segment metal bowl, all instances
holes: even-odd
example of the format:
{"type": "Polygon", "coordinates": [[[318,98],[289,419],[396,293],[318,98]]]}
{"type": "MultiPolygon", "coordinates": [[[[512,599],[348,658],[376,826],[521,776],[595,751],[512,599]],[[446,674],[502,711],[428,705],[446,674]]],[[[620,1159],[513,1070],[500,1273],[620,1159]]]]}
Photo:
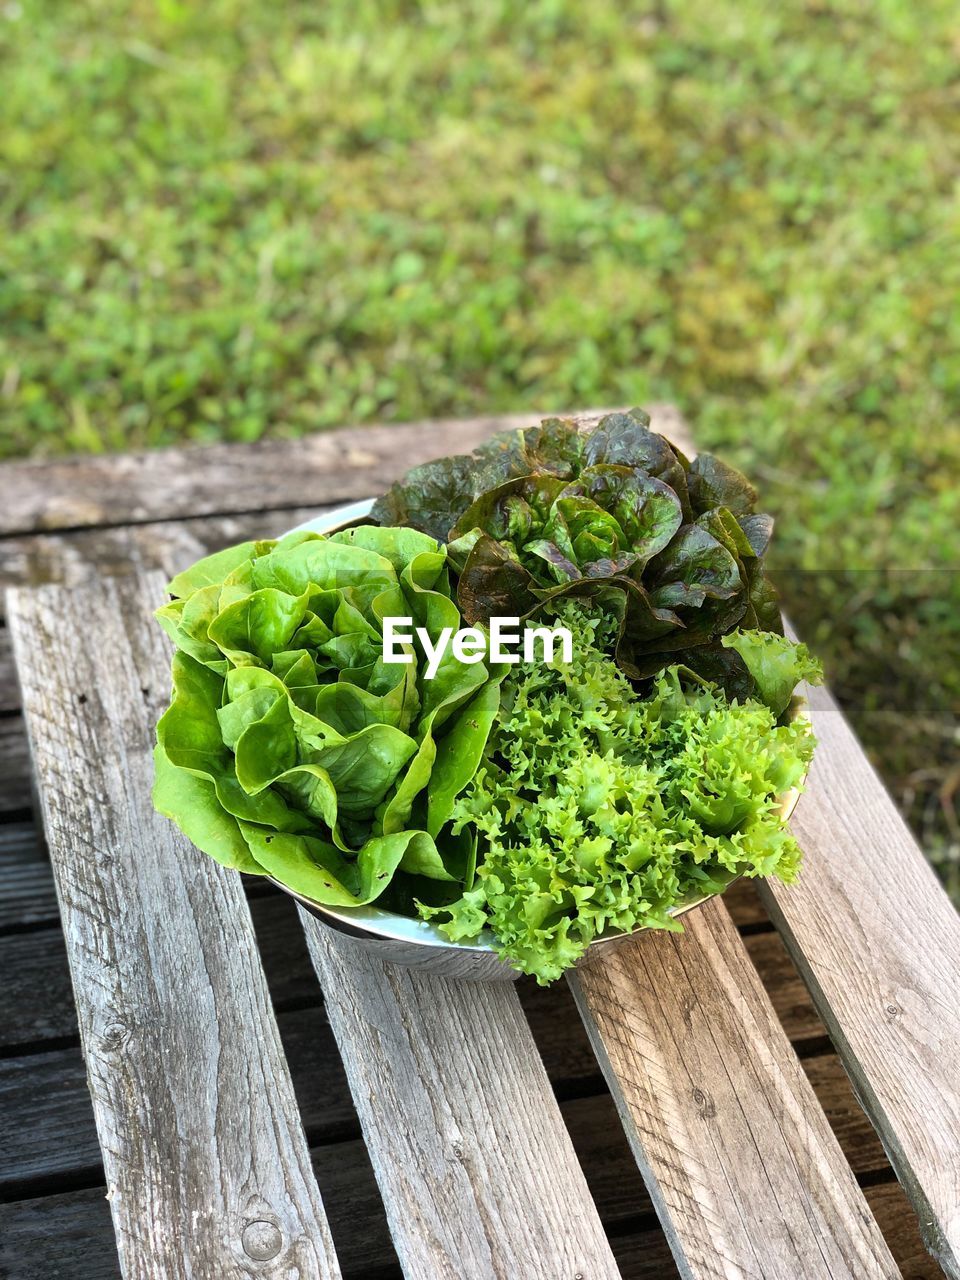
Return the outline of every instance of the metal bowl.
{"type": "MultiPolygon", "coordinates": [[[[371,906],[350,908],[325,906],[303,896],[273,877],[268,878],[323,922],[351,939],[357,946],[371,951],[382,959],[447,977],[479,981],[516,981],[522,974],[497,956],[495,939],[489,931],[482,932],[474,943],[458,943],[448,940],[437,927],[426,922],[371,906]]],[[[288,532],[308,531],[330,533],[366,522],[375,499],[369,499],[337,507],[297,526],[288,532]]],[[[581,964],[651,928],[642,926],[634,931],[608,933],[590,943],[581,964]]],[[[675,917],[682,916],[717,895],[708,893],[679,904],[669,913],[675,917]]],[[[792,814],[800,795],[799,786],[781,796],[781,811],[786,821],[792,814]]],[[[806,717],[806,703],[799,699],[794,712],[795,717],[806,717]]],[[[740,877],[731,874],[727,887],[740,877]]]]}

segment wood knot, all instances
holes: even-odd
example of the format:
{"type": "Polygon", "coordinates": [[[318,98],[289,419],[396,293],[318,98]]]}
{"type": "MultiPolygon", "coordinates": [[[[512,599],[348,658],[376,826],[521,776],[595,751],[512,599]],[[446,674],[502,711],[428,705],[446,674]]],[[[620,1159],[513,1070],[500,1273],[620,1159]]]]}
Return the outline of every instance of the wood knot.
{"type": "Polygon", "coordinates": [[[708,1094],[700,1088],[695,1086],[692,1091],[692,1097],[701,1115],[707,1119],[713,1118],[716,1114],[716,1109],[714,1104],[708,1094]]]}
{"type": "Polygon", "coordinates": [[[281,1250],[283,1243],[282,1233],[275,1224],[266,1220],[260,1219],[247,1224],[242,1233],[241,1239],[244,1251],[254,1261],[268,1261],[276,1257],[281,1250]]]}
{"type": "Polygon", "coordinates": [[[101,1051],[105,1054],[113,1054],[125,1049],[132,1037],[132,1030],[120,1021],[111,1023],[104,1027],[101,1035],[100,1044],[101,1051]]]}

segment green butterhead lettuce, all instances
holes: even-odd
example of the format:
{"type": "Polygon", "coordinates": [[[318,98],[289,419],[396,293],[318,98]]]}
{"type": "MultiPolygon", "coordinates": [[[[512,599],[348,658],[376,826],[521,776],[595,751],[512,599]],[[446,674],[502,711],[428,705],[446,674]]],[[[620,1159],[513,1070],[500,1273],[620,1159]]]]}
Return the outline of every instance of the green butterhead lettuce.
{"type": "Polygon", "coordinates": [[[617,622],[614,649],[619,666],[632,679],[645,679],[678,661],[720,682],[732,693],[744,694],[753,687],[744,665],[722,650],[720,639],[734,628],[783,631],[775,594],[762,569],[773,525],[770,517],[756,511],[757,493],[742,474],[707,453],[690,461],[663,437],[649,430],[649,418],[640,410],[607,415],[591,433],[580,433],[575,423],[554,418],[533,429],[502,433],[467,457],[446,458],[414,469],[374,506],[373,518],[382,522],[400,521],[449,540],[450,562],[458,575],[457,600],[466,619],[481,623],[496,615],[534,617],[548,602],[569,596],[592,601],[617,622]]]}
{"type": "Polygon", "coordinates": [[[416,642],[406,646],[407,664],[383,663],[383,618],[407,616],[435,642],[444,628],[459,629],[462,617],[451,596],[446,550],[429,536],[411,529],[365,527],[331,535],[294,533],[279,541],[250,542],[206,558],[169,584],[173,599],[156,615],[175,644],[172,703],[158,725],[154,803],[203,850],[229,867],[274,876],[300,893],[332,906],[368,904],[406,876],[411,884],[453,882],[464,872],[463,840],[443,838],[456,798],[472,777],[498,708],[501,671],[457,662],[448,648],[432,680],[424,679],[425,659],[416,642]]]}

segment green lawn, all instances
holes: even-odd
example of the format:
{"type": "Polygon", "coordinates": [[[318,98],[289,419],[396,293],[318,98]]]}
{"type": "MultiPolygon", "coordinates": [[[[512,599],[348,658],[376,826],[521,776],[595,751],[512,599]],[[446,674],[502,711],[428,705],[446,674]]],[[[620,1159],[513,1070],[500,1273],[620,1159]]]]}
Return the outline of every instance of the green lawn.
{"type": "Polygon", "coordinates": [[[787,600],[926,845],[960,889],[960,555],[960,241],[960,13],[950,0],[787,0],[689,0],[641,5],[620,2],[301,3],[0,1],[0,456],[298,434],[347,422],[673,398],[697,426],[698,438],[751,470],[779,518],[779,558],[787,600]]]}

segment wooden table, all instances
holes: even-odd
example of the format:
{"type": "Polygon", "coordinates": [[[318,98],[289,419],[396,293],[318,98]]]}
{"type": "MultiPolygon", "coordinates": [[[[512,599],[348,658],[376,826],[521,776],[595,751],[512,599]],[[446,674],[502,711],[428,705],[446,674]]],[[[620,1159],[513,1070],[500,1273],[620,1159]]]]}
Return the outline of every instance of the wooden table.
{"type": "MultiPolygon", "coordinates": [[[[944,1274],[921,1245],[921,1233],[950,1276],[960,1276],[960,923],[828,694],[816,693],[812,708],[821,748],[793,825],[807,858],[798,887],[739,888],[690,917],[683,937],[650,935],[551,990],[430,980],[361,955],[260,883],[243,883],[191,849],[149,806],[151,727],[168,693],[168,649],[149,617],[169,576],[200,555],[243,538],[276,534],[329,505],[379,492],[410,464],[477,444],[507,419],[337,431],[305,441],[8,465],[0,471],[0,581],[11,587],[0,650],[0,1274],[13,1280],[56,1277],[425,1277],[573,1280],[577,1277],[932,1277],[944,1274]],[[51,861],[32,819],[31,790],[39,793],[51,861]]],[[[681,441],[686,429],[670,409],[656,409],[656,425],[681,441]]]]}

